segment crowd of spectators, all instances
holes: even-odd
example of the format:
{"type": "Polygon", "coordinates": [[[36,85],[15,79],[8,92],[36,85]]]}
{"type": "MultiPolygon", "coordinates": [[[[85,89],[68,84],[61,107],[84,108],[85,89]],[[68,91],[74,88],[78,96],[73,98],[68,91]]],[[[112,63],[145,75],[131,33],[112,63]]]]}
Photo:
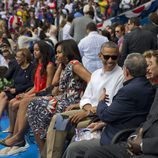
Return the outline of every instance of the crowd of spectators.
{"type": "MultiPolygon", "coordinates": [[[[145,25],[141,26],[139,17],[131,17],[126,24],[115,23],[99,29],[97,23],[101,23],[106,19],[116,16],[121,13],[149,1],[145,0],[109,0],[95,1],[91,0],[85,1],[76,0],[72,1],[68,0],[5,0],[0,2],[0,79],[0,119],[3,113],[7,108],[10,123],[8,128],[2,132],[9,132],[8,136],[0,141],[1,145],[5,146],[0,152],[0,156],[14,155],[25,150],[29,147],[25,139],[25,135],[28,128],[31,128],[34,134],[36,142],[40,150],[41,157],[45,158],[60,157],[68,158],[97,156],[97,152],[93,154],[93,148],[101,150],[102,146],[109,144],[116,133],[123,129],[137,127],[145,121],[155,96],[155,84],[158,84],[158,75],[156,72],[158,68],[157,58],[158,40],[158,15],[156,11],[149,15],[149,23],[145,25]],[[74,132],[73,127],[69,139],[65,136],[61,135],[62,141],[54,138],[57,131],[54,127],[58,126],[56,113],[65,118],[69,117],[69,123],[76,128],[76,136],[79,128],[83,128],[87,127],[93,131],[103,129],[101,133],[101,138],[70,143],[69,147],[65,151],[66,142],[69,142],[74,132]],[[56,148],[55,146],[58,141],[64,142],[56,148]]],[[[129,154],[140,154],[140,151],[136,153],[132,140],[128,144],[129,154]]],[[[145,154],[141,145],[141,153],[145,154]]]]}

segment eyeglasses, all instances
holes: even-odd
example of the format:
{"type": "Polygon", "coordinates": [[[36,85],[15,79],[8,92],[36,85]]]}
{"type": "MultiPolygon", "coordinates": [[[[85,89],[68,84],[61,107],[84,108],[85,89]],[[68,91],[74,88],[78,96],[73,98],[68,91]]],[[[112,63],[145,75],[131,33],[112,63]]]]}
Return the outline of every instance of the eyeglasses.
{"type": "Polygon", "coordinates": [[[114,31],[117,33],[120,33],[120,31],[118,30],[114,31]]]}
{"type": "Polygon", "coordinates": [[[117,60],[118,56],[116,55],[104,55],[102,54],[104,59],[107,60],[109,60],[111,58],[113,60],[117,60]]]}

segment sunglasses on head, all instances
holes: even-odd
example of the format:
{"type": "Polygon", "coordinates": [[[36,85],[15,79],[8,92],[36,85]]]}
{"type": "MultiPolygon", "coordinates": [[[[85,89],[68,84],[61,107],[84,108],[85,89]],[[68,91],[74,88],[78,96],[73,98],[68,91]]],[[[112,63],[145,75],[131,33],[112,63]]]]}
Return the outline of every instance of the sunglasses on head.
{"type": "Polygon", "coordinates": [[[102,54],[104,59],[107,60],[109,60],[111,58],[113,60],[117,60],[118,56],[116,55],[104,55],[102,54]]]}

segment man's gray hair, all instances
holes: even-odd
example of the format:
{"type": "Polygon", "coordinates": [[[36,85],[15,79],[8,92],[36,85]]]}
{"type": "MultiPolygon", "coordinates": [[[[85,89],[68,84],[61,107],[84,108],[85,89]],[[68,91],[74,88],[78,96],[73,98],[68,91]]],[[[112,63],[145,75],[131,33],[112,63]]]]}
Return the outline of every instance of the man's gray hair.
{"type": "Polygon", "coordinates": [[[147,65],[145,58],[139,53],[131,53],[133,54],[129,54],[125,60],[124,62],[124,66],[128,69],[130,73],[133,77],[137,77],[144,76],[146,75],[147,65]]]}
{"type": "Polygon", "coordinates": [[[110,48],[114,48],[118,49],[118,45],[115,43],[111,41],[110,41],[103,43],[101,47],[101,53],[104,48],[105,47],[110,48]]]}

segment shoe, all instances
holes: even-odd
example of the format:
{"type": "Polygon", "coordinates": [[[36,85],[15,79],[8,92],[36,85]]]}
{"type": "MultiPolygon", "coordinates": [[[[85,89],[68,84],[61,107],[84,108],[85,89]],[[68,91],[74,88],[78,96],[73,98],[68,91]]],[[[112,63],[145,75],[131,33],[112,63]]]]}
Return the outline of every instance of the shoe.
{"type": "Polygon", "coordinates": [[[6,144],[5,139],[1,141],[0,140],[0,144],[7,147],[13,147],[14,146],[23,147],[25,143],[25,141],[23,140],[19,142],[17,142],[11,145],[6,144]]]}
{"type": "Polygon", "coordinates": [[[13,133],[8,129],[4,130],[1,132],[6,133],[13,133]]]}
{"type": "Polygon", "coordinates": [[[14,146],[9,150],[8,155],[8,156],[13,155],[19,154],[20,152],[24,152],[25,151],[29,148],[29,144],[27,143],[26,142],[25,146],[22,147],[14,146]]]}
{"type": "Polygon", "coordinates": [[[7,147],[0,150],[0,156],[4,156],[2,157],[6,156],[9,156],[8,153],[11,149],[11,147],[7,147]]]}

